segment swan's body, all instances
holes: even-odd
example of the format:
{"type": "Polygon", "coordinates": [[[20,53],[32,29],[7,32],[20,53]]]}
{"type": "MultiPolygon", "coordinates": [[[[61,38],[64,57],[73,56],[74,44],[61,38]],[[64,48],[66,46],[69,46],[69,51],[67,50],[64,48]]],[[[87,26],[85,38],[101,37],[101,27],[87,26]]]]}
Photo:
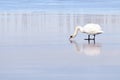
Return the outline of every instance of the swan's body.
{"type": "Polygon", "coordinates": [[[70,38],[72,38],[76,37],[76,36],[80,30],[81,33],[85,33],[88,34],[88,39],[86,40],[90,40],[90,35],[93,35],[94,37],[93,39],[95,40],[95,35],[103,33],[102,29],[101,29],[100,25],[91,23],[88,24],[87,23],[84,27],[78,26],[76,27],[74,32],[73,35],[70,36],[70,38]]]}

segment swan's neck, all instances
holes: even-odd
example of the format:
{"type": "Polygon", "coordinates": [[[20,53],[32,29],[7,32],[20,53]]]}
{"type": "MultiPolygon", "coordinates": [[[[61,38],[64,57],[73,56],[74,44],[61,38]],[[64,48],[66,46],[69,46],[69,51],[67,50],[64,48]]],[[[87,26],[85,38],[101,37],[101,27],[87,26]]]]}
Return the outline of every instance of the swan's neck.
{"type": "Polygon", "coordinates": [[[83,28],[79,26],[78,25],[75,29],[74,34],[73,32],[73,37],[77,37],[76,36],[80,30],[81,33],[82,31],[83,33],[83,28]]]}

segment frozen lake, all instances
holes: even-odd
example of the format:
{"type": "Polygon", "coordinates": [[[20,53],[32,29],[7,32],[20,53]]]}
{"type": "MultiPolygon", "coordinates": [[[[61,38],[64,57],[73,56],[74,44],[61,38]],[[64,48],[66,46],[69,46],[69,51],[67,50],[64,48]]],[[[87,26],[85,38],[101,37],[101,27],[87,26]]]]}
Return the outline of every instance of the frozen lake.
{"type": "Polygon", "coordinates": [[[120,15],[110,14],[84,14],[62,13],[30,12],[1,12],[0,15],[0,80],[81,80],[115,80],[119,80],[120,78],[120,34],[120,15]],[[89,45],[88,42],[83,39],[87,37],[87,35],[80,33],[71,43],[69,40],[69,36],[73,33],[74,29],[75,26],[80,25],[82,26],[88,23],[95,23],[100,24],[104,31],[104,33],[100,35],[96,36],[96,38],[95,45],[93,41],[91,41],[89,45]]]}

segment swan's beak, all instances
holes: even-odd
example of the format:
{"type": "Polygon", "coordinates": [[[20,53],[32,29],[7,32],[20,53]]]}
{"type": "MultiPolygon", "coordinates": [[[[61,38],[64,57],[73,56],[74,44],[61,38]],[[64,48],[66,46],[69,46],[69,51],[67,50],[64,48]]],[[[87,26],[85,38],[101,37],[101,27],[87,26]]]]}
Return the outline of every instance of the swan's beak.
{"type": "Polygon", "coordinates": [[[72,37],[71,35],[69,38],[69,41],[72,37]]]}

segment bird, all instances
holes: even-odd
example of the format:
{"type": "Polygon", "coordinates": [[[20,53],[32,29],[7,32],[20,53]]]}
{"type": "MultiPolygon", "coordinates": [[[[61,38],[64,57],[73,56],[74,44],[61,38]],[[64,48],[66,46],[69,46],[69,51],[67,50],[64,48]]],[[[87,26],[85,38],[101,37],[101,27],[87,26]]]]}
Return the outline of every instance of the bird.
{"type": "Polygon", "coordinates": [[[70,37],[69,39],[74,38],[77,36],[78,32],[84,33],[88,35],[88,39],[84,39],[87,40],[95,40],[95,37],[97,34],[102,34],[103,32],[103,31],[100,25],[98,24],[93,23],[90,23],[86,24],[86,25],[82,27],[80,26],[76,26],[74,32],[70,37]],[[94,36],[93,38],[90,38],[91,35],[94,36]]]}

